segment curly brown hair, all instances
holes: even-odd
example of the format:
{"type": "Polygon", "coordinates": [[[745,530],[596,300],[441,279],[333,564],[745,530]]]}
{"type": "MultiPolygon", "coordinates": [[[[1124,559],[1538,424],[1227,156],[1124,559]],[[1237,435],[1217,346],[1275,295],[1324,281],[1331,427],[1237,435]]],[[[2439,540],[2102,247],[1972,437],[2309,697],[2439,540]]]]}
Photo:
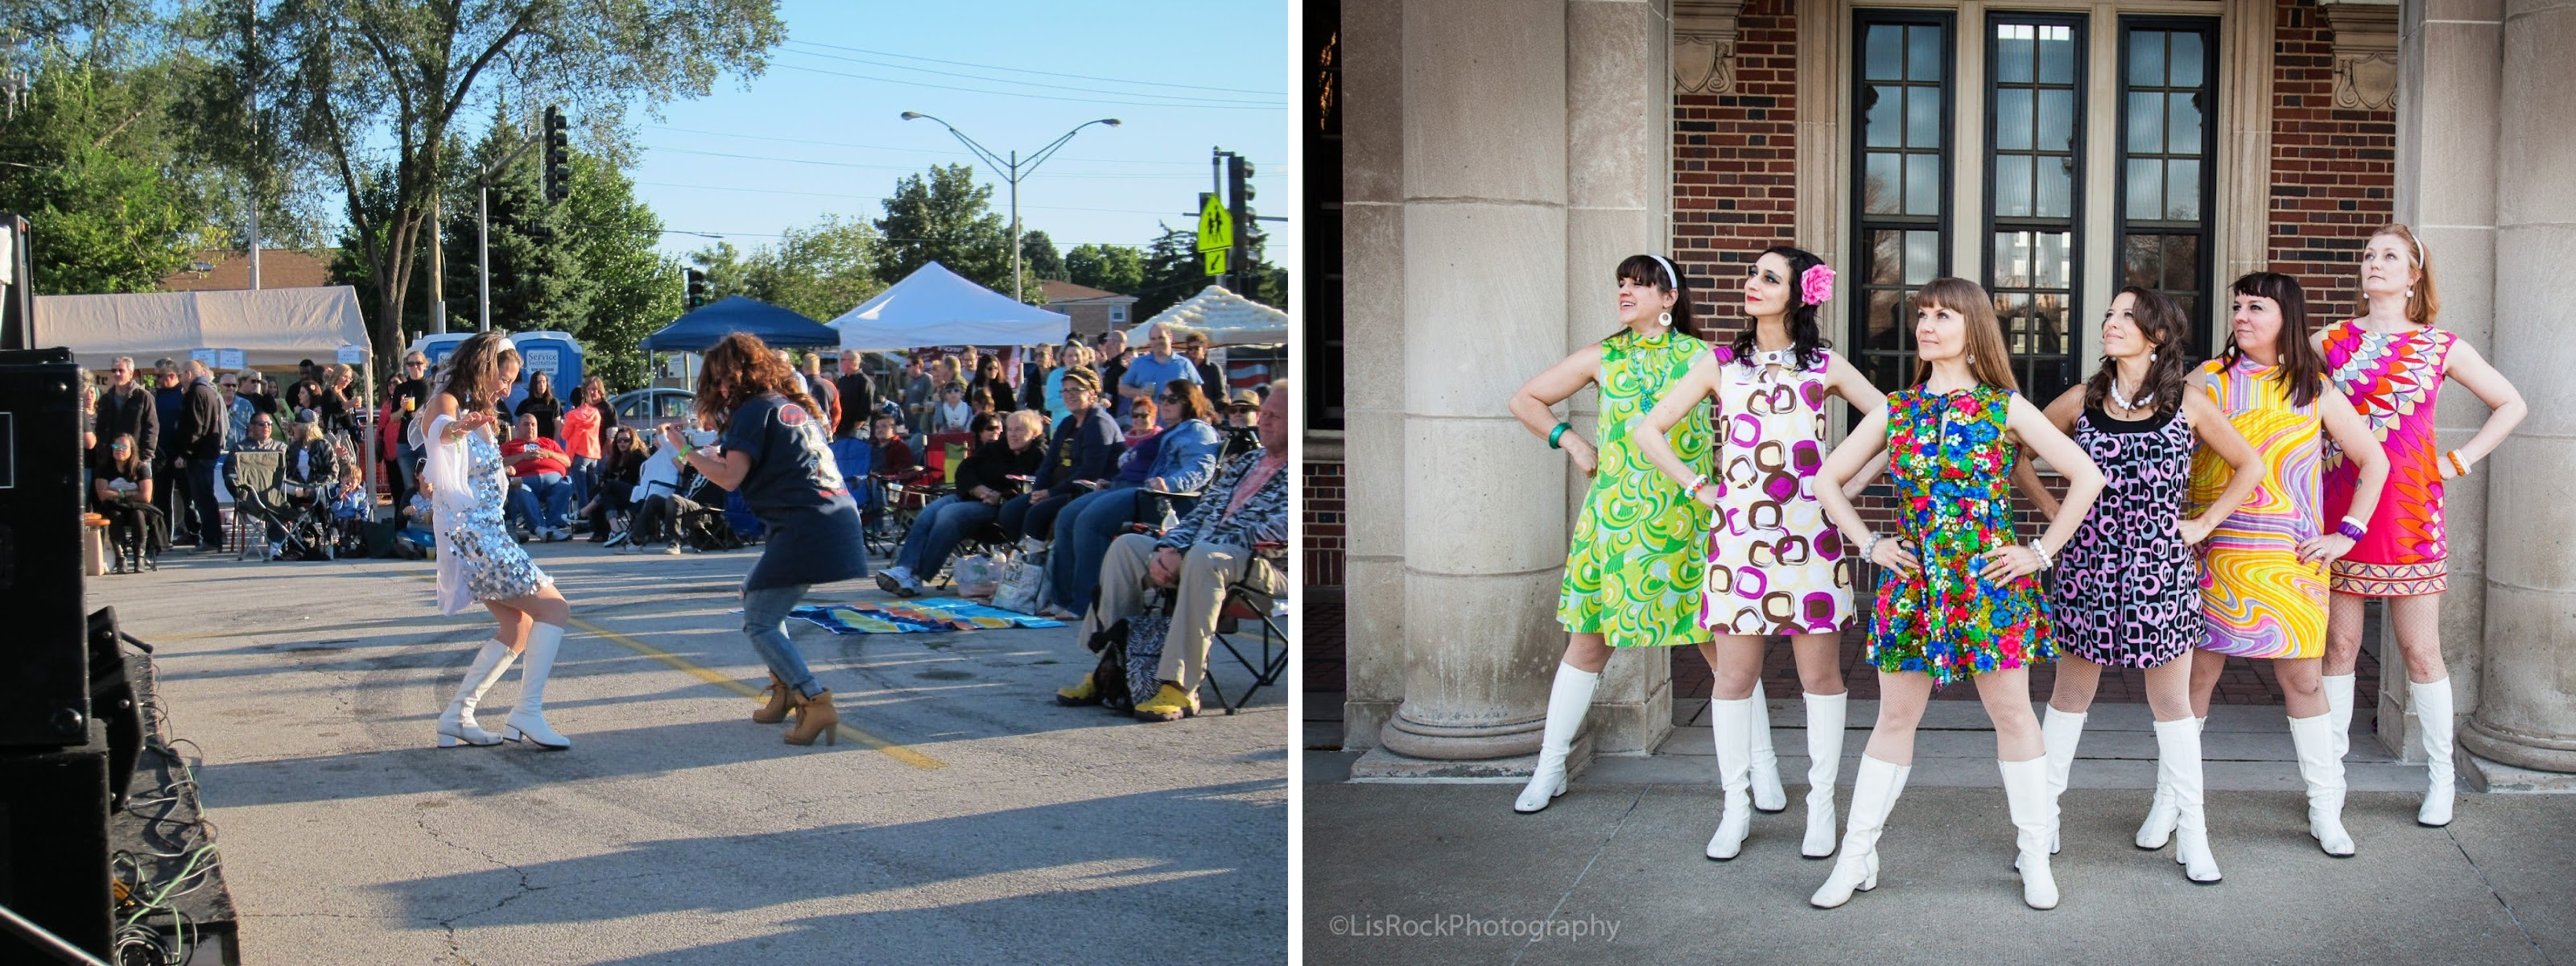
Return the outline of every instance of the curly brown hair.
{"type": "Polygon", "coordinates": [[[510,392],[511,386],[502,377],[504,356],[516,360],[517,352],[504,333],[496,331],[478,333],[464,341],[445,361],[441,368],[442,376],[438,391],[458,399],[460,412],[497,412],[500,401],[510,392]]]}
{"type": "Polygon", "coordinates": [[[737,332],[729,335],[707,351],[695,396],[696,413],[721,427],[742,404],[765,392],[774,392],[795,402],[810,415],[823,412],[813,399],[802,389],[795,373],[759,338],[749,333],[737,332]]]}

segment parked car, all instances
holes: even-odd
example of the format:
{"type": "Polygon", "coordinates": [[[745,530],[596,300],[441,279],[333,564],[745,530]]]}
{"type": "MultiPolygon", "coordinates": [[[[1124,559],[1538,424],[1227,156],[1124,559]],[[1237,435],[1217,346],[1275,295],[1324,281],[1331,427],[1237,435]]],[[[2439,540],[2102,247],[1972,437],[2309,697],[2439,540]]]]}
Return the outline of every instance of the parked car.
{"type": "Polygon", "coordinates": [[[689,391],[675,388],[662,387],[631,391],[616,395],[610,401],[619,424],[629,426],[648,426],[689,417],[693,411],[694,397],[689,391]]]}

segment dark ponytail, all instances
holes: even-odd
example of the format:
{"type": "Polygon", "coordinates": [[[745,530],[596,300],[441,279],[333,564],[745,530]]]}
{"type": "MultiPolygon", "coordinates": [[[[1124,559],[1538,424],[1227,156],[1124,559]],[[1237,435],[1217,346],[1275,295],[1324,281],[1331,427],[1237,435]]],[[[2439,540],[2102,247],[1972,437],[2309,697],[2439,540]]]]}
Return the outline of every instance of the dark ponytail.
{"type": "Polygon", "coordinates": [[[1624,281],[1650,287],[1659,293],[1670,292],[1677,294],[1671,310],[1673,330],[1709,342],[1712,336],[1699,324],[1687,286],[1687,276],[1680,274],[1678,265],[1653,255],[1639,254],[1627,257],[1619,264],[1613,282],[1624,281]],[[1666,274],[1669,263],[1671,274],[1666,274]]]}
{"type": "MultiPolygon", "coordinates": [[[[2187,321],[2181,309],[2169,298],[2146,287],[2124,286],[2117,294],[2130,294],[2135,301],[2134,319],[2142,335],[2150,344],[2154,358],[2138,391],[2140,397],[2154,400],[2151,411],[2160,415],[2178,412],[2192,370],[2198,365],[2187,350],[2187,321]]],[[[2104,355],[2094,375],[2086,382],[2083,403],[2089,409],[2102,409],[2111,390],[2117,367],[2113,360],[2104,355]]]]}
{"type": "MultiPolygon", "coordinates": [[[[1818,305],[1805,301],[1802,280],[1808,269],[1824,264],[1818,256],[1792,246],[1773,246],[1760,254],[1767,255],[1777,254],[1789,262],[1790,270],[1788,285],[1790,306],[1786,320],[1791,336],[1798,370],[1805,371],[1815,367],[1831,343],[1823,338],[1817,319],[1818,305]]],[[[1756,333],[1759,325],[1748,318],[1748,323],[1730,345],[1734,359],[1749,366],[1756,352],[1756,333]]]]}

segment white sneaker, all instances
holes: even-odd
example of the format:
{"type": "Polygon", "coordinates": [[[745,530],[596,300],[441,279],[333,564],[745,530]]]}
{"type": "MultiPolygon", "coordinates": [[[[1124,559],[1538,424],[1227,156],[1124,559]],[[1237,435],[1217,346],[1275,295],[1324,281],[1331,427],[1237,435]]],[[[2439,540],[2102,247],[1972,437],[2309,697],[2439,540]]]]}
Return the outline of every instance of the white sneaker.
{"type": "Polygon", "coordinates": [[[666,544],[662,552],[666,555],[678,556],[683,552],[681,542],[675,541],[666,544]]]}

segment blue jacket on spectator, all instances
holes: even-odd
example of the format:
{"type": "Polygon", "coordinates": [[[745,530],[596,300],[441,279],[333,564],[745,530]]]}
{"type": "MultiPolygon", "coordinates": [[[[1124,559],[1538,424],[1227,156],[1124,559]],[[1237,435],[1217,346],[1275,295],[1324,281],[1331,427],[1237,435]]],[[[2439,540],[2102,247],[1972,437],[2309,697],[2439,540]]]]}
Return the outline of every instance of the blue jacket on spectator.
{"type": "Polygon", "coordinates": [[[1080,423],[1068,416],[1057,426],[1037,483],[1036,489],[1050,489],[1070,480],[1106,480],[1114,475],[1116,460],[1123,438],[1115,419],[1102,407],[1095,405],[1080,423]]]}
{"type": "Polygon", "coordinates": [[[1199,491],[1214,479],[1222,441],[1216,431],[1204,420],[1190,419],[1164,430],[1159,436],[1159,449],[1145,478],[1165,480],[1167,489],[1177,492],[1199,491]]]}

